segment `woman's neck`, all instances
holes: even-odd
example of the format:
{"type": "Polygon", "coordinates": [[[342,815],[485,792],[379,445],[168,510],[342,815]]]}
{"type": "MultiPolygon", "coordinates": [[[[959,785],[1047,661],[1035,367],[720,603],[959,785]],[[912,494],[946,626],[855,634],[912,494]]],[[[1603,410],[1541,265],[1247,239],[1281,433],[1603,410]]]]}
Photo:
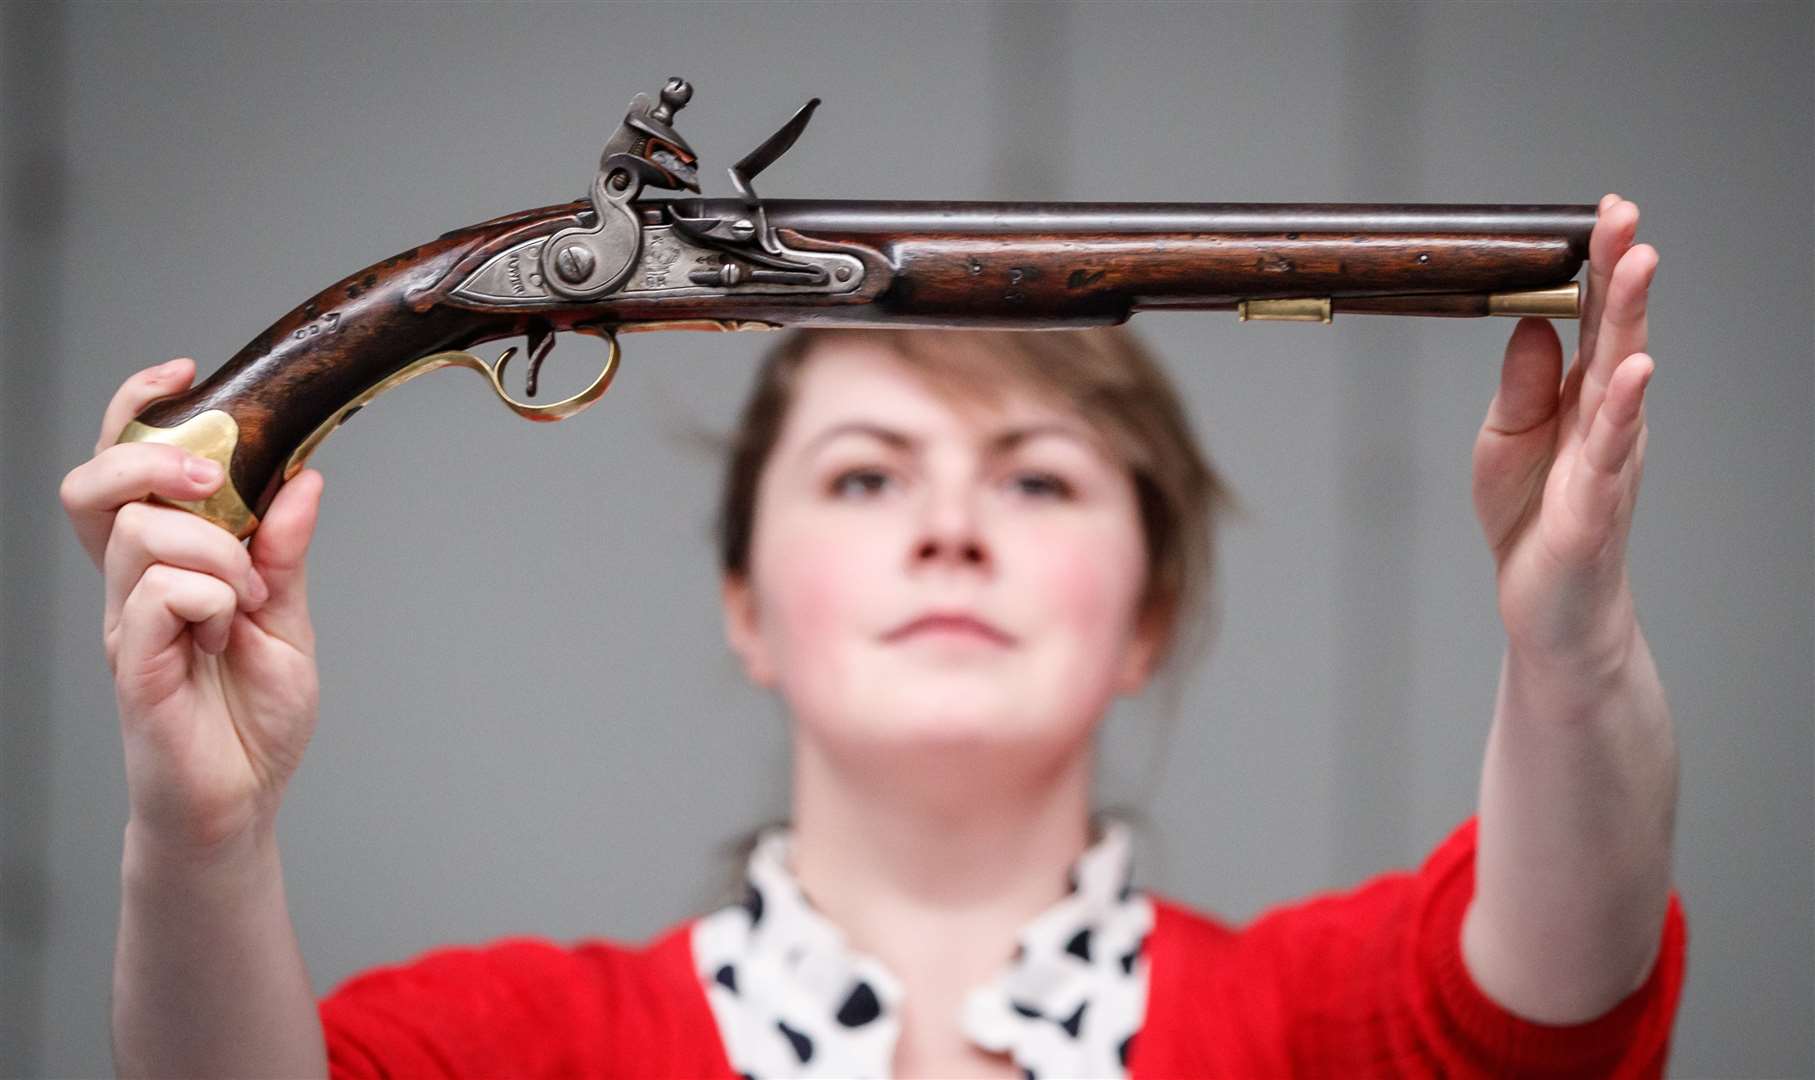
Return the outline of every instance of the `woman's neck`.
{"type": "Polygon", "coordinates": [[[945,750],[917,760],[913,751],[886,752],[875,761],[841,761],[806,735],[798,735],[793,770],[793,873],[813,906],[847,934],[849,945],[882,961],[910,987],[935,975],[970,987],[990,977],[1015,952],[1015,932],[1065,895],[1065,872],[1090,844],[1091,750],[1088,743],[1046,768],[1028,768],[1026,750],[945,750]]]}
{"type": "Polygon", "coordinates": [[[792,872],[810,903],[845,933],[848,946],[877,959],[901,981],[906,1001],[902,1048],[960,1047],[959,1014],[965,992],[993,977],[1013,956],[1017,932],[1067,893],[1066,872],[1090,844],[1090,745],[1044,769],[1027,767],[1026,756],[950,750],[915,761],[913,754],[896,752],[876,762],[839,760],[807,737],[797,737],[794,760],[792,872]]]}

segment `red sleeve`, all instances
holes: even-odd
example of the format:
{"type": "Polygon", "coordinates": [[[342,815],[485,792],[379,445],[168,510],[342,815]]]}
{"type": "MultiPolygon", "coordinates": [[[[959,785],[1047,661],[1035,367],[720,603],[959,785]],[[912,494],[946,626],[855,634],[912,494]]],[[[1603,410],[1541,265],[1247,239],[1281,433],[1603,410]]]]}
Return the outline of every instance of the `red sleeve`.
{"type": "Polygon", "coordinates": [[[1476,820],[1471,817],[1433,853],[1417,875],[1411,944],[1403,952],[1403,972],[1410,1011],[1423,1039],[1448,1070],[1482,1075],[1548,1077],[1567,1076],[1654,1077],[1663,1073],[1686,965],[1686,925],[1679,894],[1671,891],[1659,951],[1647,982],[1599,1018],[1579,1024],[1555,1025],[1528,1021],[1502,1008],[1479,989],[1465,967],[1461,949],[1461,924],[1474,891],[1476,820]]]}
{"type": "Polygon", "coordinates": [[[1658,957],[1647,982],[1601,1017],[1577,1025],[1549,1025],[1523,1019],[1493,1002],[1473,983],[1461,956],[1461,923],[1474,889],[1475,823],[1471,818],[1446,839],[1416,872],[1385,873],[1345,893],[1323,895],[1271,910],[1239,931],[1169,901],[1156,904],[1148,1014],[1130,1058],[1131,1076],[1142,1077],[1222,1076],[1499,1078],[1654,1077],[1662,1074],[1684,974],[1686,933],[1680,899],[1671,894],[1658,957]]]}
{"type": "Polygon", "coordinates": [[[708,1008],[687,967],[687,938],[683,926],[647,949],[597,941],[569,948],[536,938],[507,939],[485,946],[434,949],[404,964],[374,969],[347,980],[319,1003],[332,1077],[419,1077],[724,1076],[728,1071],[712,1027],[708,1008]]]}

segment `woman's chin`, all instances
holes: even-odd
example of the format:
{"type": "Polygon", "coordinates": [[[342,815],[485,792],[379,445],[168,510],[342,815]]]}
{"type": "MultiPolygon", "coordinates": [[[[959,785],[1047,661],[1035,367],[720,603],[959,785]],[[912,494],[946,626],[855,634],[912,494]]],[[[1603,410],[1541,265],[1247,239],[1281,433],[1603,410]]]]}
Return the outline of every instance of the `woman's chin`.
{"type": "Polygon", "coordinates": [[[794,714],[823,737],[861,753],[867,745],[887,752],[972,749],[1069,743],[1079,735],[1065,719],[1064,697],[1014,650],[995,650],[1003,655],[993,658],[975,648],[949,651],[940,649],[908,650],[887,654],[881,663],[873,655],[810,687],[794,698],[794,714]]]}
{"type": "Polygon", "coordinates": [[[949,674],[924,678],[911,687],[904,685],[855,715],[868,717],[861,726],[863,735],[901,746],[911,744],[929,748],[959,748],[1020,743],[1054,737],[1045,720],[1035,714],[1033,695],[1022,694],[996,680],[971,679],[949,674]]]}

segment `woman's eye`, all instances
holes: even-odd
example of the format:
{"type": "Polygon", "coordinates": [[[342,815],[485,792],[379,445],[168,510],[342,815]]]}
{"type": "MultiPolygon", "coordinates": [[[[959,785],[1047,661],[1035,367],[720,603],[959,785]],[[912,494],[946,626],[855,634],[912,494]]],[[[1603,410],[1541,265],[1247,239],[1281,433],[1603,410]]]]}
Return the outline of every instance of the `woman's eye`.
{"type": "MultiPolygon", "coordinates": [[[[872,467],[862,467],[847,470],[838,474],[829,485],[830,494],[842,498],[874,496],[884,491],[895,479],[889,472],[872,467]]],[[[1016,493],[1041,498],[1067,499],[1073,495],[1073,487],[1062,478],[1046,472],[1022,472],[1014,475],[1011,482],[1016,493]]]]}
{"type": "Polygon", "coordinates": [[[1068,498],[1072,493],[1072,488],[1066,481],[1050,473],[1026,472],[1015,475],[1014,482],[1021,491],[1028,494],[1047,495],[1058,498],[1068,498]]]}
{"type": "Polygon", "coordinates": [[[877,493],[890,478],[885,472],[872,468],[859,468],[845,471],[833,479],[831,486],[832,493],[837,496],[858,495],[871,495],[877,493]]]}

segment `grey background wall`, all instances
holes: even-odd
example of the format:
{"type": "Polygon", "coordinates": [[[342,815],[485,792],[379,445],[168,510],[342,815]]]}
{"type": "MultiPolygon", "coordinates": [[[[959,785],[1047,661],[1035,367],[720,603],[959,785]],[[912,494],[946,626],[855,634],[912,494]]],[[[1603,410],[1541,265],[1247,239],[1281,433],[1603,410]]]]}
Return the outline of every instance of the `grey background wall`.
{"type": "MultiPolygon", "coordinates": [[[[89,453],[103,404],[127,373],[176,354],[208,370],[321,284],[452,226],[579,194],[630,96],[683,73],[698,86],[680,127],[707,158],[708,194],[728,192],[723,171],[810,94],[826,100],[803,142],[761,181],[767,194],[896,197],[1365,201],[1592,202],[1611,189],[1636,199],[1662,259],[1652,306],[1652,442],[1631,557],[1641,616],[1672,695],[1683,753],[1678,875],[1690,919],[1690,968],[1671,1071],[1689,1077],[1815,1073],[1812,610],[1811,8],[1796,3],[1657,6],[1006,5],[927,3],[888,5],[11,5],[1,28],[6,198],[3,349],[4,573],[2,1074],[95,1075],[108,1071],[107,1005],[125,791],[111,685],[99,643],[100,586],[55,502],[60,476],[89,453]]],[[[507,414],[470,374],[437,374],[385,397],[316,455],[328,485],[311,571],[324,691],[321,727],[280,823],[292,905],[317,988],[434,945],[521,933],[641,940],[713,902],[720,841],[787,808],[785,717],[742,681],[721,639],[708,533],[717,461],[691,438],[729,425],[761,337],[638,335],[605,402],[571,423],[532,427],[507,414]]],[[[1488,557],[1468,503],[1469,453],[1511,323],[1348,319],[1329,327],[1246,325],[1220,315],[1144,315],[1137,321],[1187,395],[1203,440],[1251,511],[1224,535],[1221,634],[1168,735],[1154,700],[1135,701],[1108,721],[1102,795],[1151,812],[1136,864],[1146,885],[1232,918],[1417,860],[1472,809],[1502,643],[1488,557]]],[[[598,355],[571,341],[550,364],[575,379],[598,355]]]]}

